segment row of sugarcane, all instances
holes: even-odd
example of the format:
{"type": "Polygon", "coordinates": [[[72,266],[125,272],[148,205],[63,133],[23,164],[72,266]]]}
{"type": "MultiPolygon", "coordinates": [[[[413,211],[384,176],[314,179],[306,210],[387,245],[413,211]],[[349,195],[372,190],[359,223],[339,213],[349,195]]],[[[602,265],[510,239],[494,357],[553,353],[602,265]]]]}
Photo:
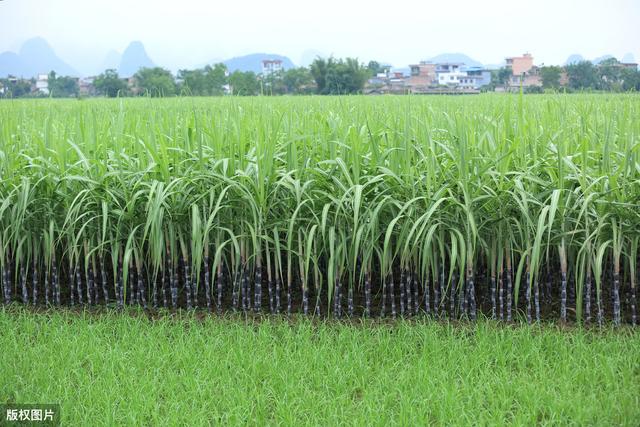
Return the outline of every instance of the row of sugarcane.
{"type": "MultiPolygon", "coordinates": [[[[148,273],[153,268],[133,258],[125,266],[121,250],[114,265],[110,265],[111,257],[102,258],[90,252],[85,241],[86,263],[59,259],[54,252],[50,264],[36,258],[20,262],[8,254],[3,261],[1,280],[4,305],[19,301],[25,305],[66,306],[88,306],[101,305],[119,308],[133,305],[148,309],[204,309],[221,313],[227,310],[290,315],[295,312],[316,316],[350,317],[406,317],[424,315],[440,318],[476,320],[479,311],[493,319],[510,322],[520,314],[529,323],[543,320],[543,310],[549,318],[559,315],[561,321],[567,322],[569,311],[576,312],[576,304],[584,304],[584,323],[591,323],[594,313],[599,326],[605,321],[605,289],[595,292],[592,274],[586,273],[583,286],[577,286],[575,274],[568,276],[564,260],[555,260],[560,266],[558,275],[551,266],[531,284],[529,273],[525,273],[524,292],[519,293],[514,287],[512,254],[506,249],[501,265],[478,265],[478,274],[470,269],[461,275],[446,262],[440,266],[436,264],[426,275],[420,274],[414,266],[393,266],[386,277],[379,276],[380,267],[373,262],[365,266],[358,262],[358,272],[363,279],[362,286],[346,286],[347,275],[339,274],[332,286],[324,286],[320,282],[305,286],[304,269],[283,276],[276,254],[266,254],[267,265],[250,264],[243,252],[237,264],[233,252],[229,252],[230,266],[220,261],[215,266],[206,251],[198,277],[191,271],[191,256],[173,258],[168,249],[160,272],[148,273]],[[521,310],[516,310],[519,301],[521,310]]],[[[631,271],[627,281],[621,279],[619,269],[614,265],[602,274],[610,279],[605,281],[609,286],[611,318],[616,326],[625,321],[637,325],[635,274],[631,271]],[[628,309],[625,317],[622,313],[623,301],[628,309]]],[[[321,280],[317,270],[310,282],[321,280]]],[[[326,267],[327,260],[320,260],[319,265],[326,267]]]]}

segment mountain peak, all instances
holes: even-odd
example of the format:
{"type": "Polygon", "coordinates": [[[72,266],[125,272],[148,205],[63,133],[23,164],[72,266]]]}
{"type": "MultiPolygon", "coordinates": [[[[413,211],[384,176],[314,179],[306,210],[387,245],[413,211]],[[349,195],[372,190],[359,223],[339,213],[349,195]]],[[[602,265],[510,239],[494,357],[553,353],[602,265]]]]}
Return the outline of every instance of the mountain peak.
{"type": "Polygon", "coordinates": [[[132,41],[123,52],[118,69],[118,73],[123,77],[131,77],[140,69],[154,67],[155,65],[148,55],[142,42],[140,41],[132,41]]]}
{"type": "Polygon", "coordinates": [[[0,76],[13,75],[24,77],[33,77],[40,73],[48,73],[54,70],[58,75],[79,76],[78,72],[58,57],[53,49],[45,39],[41,37],[35,37],[24,42],[17,53],[9,52],[5,52],[0,55],[0,76]]]}

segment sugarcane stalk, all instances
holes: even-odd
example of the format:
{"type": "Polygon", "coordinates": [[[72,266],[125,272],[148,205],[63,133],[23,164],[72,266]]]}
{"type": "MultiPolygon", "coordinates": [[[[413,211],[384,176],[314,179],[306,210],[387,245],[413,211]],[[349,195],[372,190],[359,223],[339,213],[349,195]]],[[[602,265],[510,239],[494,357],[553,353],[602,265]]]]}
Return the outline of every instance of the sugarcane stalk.
{"type": "Polygon", "coordinates": [[[24,268],[24,267],[21,263],[20,268],[20,279],[22,291],[22,300],[23,304],[28,305],[28,295],[27,284],[27,280],[24,268]]]}
{"type": "Polygon", "coordinates": [[[467,288],[468,290],[469,308],[469,312],[471,320],[474,321],[476,320],[476,310],[475,291],[474,274],[473,270],[473,266],[470,262],[467,269],[467,280],[468,284],[467,288]]]}
{"type": "Polygon", "coordinates": [[[393,276],[393,272],[391,271],[389,275],[390,279],[389,284],[389,294],[391,306],[391,314],[393,319],[395,319],[397,315],[396,308],[394,289],[395,288],[393,276]]]}
{"type": "Polygon", "coordinates": [[[405,314],[405,300],[406,296],[405,281],[405,275],[404,270],[401,266],[400,279],[400,284],[399,282],[400,291],[400,314],[403,318],[405,314]]]}
{"type": "Polygon", "coordinates": [[[34,258],[32,264],[33,264],[32,271],[33,269],[32,278],[32,287],[33,289],[32,294],[33,306],[37,305],[38,291],[38,269],[36,260],[34,255],[34,258]]]}
{"type": "Polygon", "coordinates": [[[369,266],[365,274],[365,314],[364,312],[365,317],[370,317],[371,315],[371,271],[369,266]]]}
{"type": "Polygon", "coordinates": [[[208,253],[208,248],[205,249],[206,253],[204,259],[204,278],[206,302],[207,310],[210,311],[212,310],[211,295],[210,276],[210,268],[209,263],[210,261],[208,253]]]}
{"type": "MultiPolygon", "coordinates": [[[[254,309],[256,313],[261,311],[262,291],[262,271],[261,256],[259,253],[257,256],[256,262],[255,281],[254,309]]],[[[307,305],[308,307],[308,300],[307,305]]]]}

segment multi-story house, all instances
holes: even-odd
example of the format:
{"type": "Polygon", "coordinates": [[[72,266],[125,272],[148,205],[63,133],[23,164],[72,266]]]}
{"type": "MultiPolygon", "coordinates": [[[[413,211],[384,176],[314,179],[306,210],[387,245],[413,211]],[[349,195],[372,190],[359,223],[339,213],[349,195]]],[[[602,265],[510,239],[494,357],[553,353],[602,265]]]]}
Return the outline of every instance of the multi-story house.
{"type": "Polygon", "coordinates": [[[262,61],[262,76],[268,76],[282,71],[283,69],[282,61],[278,59],[267,59],[262,61]]]}

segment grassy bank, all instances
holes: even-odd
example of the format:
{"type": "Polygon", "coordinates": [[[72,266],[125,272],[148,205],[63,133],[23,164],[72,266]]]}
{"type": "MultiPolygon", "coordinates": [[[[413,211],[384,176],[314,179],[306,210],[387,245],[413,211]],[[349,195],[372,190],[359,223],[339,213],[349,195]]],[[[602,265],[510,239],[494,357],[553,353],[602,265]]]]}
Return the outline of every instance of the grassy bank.
{"type": "Polygon", "coordinates": [[[471,326],[434,323],[359,324],[317,323],[302,319],[291,322],[274,319],[258,322],[235,319],[176,317],[149,320],[143,316],[77,313],[60,310],[35,314],[21,309],[0,310],[0,401],[5,402],[60,402],[64,425],[125,425],[228,424],[337,425],[442,424],[477,425],[515,424],[636,425],[640,415],[640,335],[628,329],[608,330],[562,330],[556,327],[511,327],[483,321],[471,326]]]}

